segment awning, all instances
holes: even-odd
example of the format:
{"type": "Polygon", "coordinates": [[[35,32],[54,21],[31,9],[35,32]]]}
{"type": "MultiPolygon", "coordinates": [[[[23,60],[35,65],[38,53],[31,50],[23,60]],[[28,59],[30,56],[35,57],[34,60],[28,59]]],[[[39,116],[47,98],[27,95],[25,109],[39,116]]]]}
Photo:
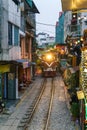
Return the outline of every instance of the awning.
{"type": "Polygon", "coordinates": [[[34,13],[39,13],[39,11],[36,6],[34,2],[32,0],[32,8],[29,10],[34,13]]]}
{"type": "Polygon", "coordinates": [[[63,11],[67,11],[80,10],[87,9],[87,0],[61,0],[62,4],[62,9],[63,11]]]}
{"type": "Polygon", "coordinates": [[[32,7],[32,0],[26,0],[30,7],[32,7]]]}
{"type": "Polygon", "coordinates": [[[21,63],[23,66],[23,68],[27,68],[31,66],[31,62],[25,59],[17,59],[16,62],[21,63]]]}

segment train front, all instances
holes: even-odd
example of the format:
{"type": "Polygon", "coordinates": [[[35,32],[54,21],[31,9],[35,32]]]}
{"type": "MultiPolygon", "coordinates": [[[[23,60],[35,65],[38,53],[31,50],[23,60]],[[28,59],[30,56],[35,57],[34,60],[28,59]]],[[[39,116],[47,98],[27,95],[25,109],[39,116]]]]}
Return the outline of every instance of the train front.
{"type": "Polygon", "coordinates": [[[56,54],[52,52],[48,52],[46,53],[43,55],[42,55],[41,59],[42,57],[42,75],[45,77],[52,77],[56,76],[57,72],[58,63],[58,59],[57,54],[56,54]]]}

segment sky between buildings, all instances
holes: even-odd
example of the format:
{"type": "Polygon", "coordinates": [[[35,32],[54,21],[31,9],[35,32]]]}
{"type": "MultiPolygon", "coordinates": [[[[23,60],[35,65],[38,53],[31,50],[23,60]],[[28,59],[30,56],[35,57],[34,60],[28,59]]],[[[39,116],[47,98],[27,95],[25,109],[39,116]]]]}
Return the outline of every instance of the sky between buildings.
{"type": "Polygon", "coordinates": [[[50,34],[50,36],[55,36],[55,29],[56,21],[58,21],[59,16],[59,12],[63,11],[62,10],[61,4],[61,0],[33,0],[36,6],[40,13],[41,14],[36,14],[36,19],[37,23],[36,26],[36,30],[37,34],[39,32],[44,32],[50,34]]]}

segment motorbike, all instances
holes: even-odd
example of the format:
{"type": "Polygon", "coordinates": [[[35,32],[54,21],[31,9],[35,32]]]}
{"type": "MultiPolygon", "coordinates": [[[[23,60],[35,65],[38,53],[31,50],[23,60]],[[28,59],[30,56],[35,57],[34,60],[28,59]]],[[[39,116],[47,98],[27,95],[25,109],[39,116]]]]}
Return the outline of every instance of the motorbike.
{"type": "Polygon", "coordinates": [[[1,100],[0,101],[0,113],[3,112],[3,111],[5,107],[5,103],[1,100]]]}

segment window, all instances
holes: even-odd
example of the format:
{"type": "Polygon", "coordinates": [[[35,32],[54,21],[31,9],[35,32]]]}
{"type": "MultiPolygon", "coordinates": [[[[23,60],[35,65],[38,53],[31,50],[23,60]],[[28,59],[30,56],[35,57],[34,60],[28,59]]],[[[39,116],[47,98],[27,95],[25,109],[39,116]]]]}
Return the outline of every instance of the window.
{"type": "Polygon", "coordinates": [[[27,54],[29,51],[29,37],[26,37],[26,44],[25,49],[27,54]]]}
{"type": "Polygon", "coordinates": [[[14,45],[18,45],[19,39],[19,28],[16,26],[14,26],[14,45]]]}
{"type": "Polygon", "coordinates": [[[10,23],[8,23],[8,45],[12,45],[12,24],[10,23]]]}
{"type": "Polygon", "coordinates": [[[78,24],[77,23],[77,13],[73,13],[72,16],[71,24],[74,25],[78,24]]]}
{"type": "Polygon", "coordinates": [[[87,24],[87,20],[83,22],[85,23],[86,26],[87,24]]]}

